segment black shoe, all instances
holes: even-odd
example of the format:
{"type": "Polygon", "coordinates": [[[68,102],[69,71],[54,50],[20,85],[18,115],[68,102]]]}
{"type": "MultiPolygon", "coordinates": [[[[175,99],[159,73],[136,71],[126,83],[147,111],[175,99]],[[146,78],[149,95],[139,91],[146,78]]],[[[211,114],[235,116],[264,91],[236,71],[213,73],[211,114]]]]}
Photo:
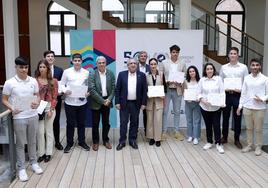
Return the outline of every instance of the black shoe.
{"type": "Polygon", "coordinates": [[[159,147],[161,146],[161,142],[160,141],[156,141],[156,146],[159,147]]]}
{"type": "Polygon", "coordinates": [[[236,140],[234,143],[235,145],[238,149],[242,149],[243,146],[242,145],[239,140],[236,140]]]}
{"type": "Polygon", "coordinates": [[[86,151],[89,151],[90,149],[90,147],[84,142],[82,143],[78,143],[79,146],[86,151]]]}
{"type": "Polygon", "coordinates": [[[55,142],[55,146],[57,150],[63,150],[63,147],[60,142],[56,143],[55,142]]]}
{"type": "Polygon", "coordinates": [[[221,144],[225,144],[229,142],[228,141],[227,138],[223,137],[221,139],[221,144]]]}
{"type": "Polygon", "coordinates": [[[46,155],[44,161],[46,163],[50,161],[51,159],[51,155],[46,155]]]}
{"type": "Polygon", "coordinates": [[[46,158],[46,157],[45,153],[44,155],[38,158],[37,162],[40,163],[46,158]]]}
{"type": "Polygon", "coordinates": [[[155,142],[155,140],[154,139],[150,139],[149,144],[149,145],[153,145],[155,142]]]}
{"type": "Polygon", "coordinates": [[[68,143],[64,149],[64,153],[69,153],[72,147],[72,145],[68,145],[68,143]]]}
{"type": "Polygon", "coordinates": [[[117,151],[121,150],[127,145],[124,143],[119,143],[116,148],[117,151]]]}
{"type": "Polygon", "coordinates": [[[132,142],[130,142],[129,145],[134,149],[138,149],[138,146],[136,142],[134,141],[132,142]]]}

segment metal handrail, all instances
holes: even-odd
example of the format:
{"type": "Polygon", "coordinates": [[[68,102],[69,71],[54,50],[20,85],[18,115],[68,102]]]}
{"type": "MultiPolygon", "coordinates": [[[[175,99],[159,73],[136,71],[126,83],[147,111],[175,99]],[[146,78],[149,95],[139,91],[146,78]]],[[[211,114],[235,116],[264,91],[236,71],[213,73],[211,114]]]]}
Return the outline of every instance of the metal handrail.
{"type": "Polygon", "coordinates": [[[14,130],[12,117],[11,110],[8,109],[0,114],[0,122],[1,124],[6,121],[7,121],[8,134],[9,142],[8,147],[9,145],[9,150],[10,154],[9,157],[11,173],[11,180],[12,182],[15,178],[16,176],[16,162],[15,149],[14,130]],[[3,119],[6,117],[7,117],[7,119],[3,119]]]}
{"type": "MultiPolygon", "coordinates": [[[[248,49],[255,53],[261,57],[263,57],[263,55],[253,49],[246,45],[238,41],[230,36],[229,36],[216,28],[217,27],[212,26],[201,19],[200,19],[196,17],[194,17],[198,19],[197,20],[201,22],[207,26],[211,27],[211,28],[220,33],[224,35],[228,38],[229,38],[233,41],[238,43],[243,46],[244,46],[248,49]]],[[[194,16],[193,14],[192,16],[194,16]]]]}
{"type": "Polygon", "coordinates": [[[10,111],[9,109],[1,113],[0,114],[0,118],[2,118],[9,115],[11,113],[11,109],[10,111]]]}
{"type": "Polygon", "coordinates": [[[262,45],[264,45],[264,43],[263,43],[252,36],[246,33],[238,28],[227,22],[221,18],[217,16],[208,10],[197,4],[193,2],[192,3],[195,7],[200,9],[206,13],[212,16],[216,19],[218,19],[234,29],[238,31],[244,35],[245,35],[249,38],[250,38],[258,43],[262,45]]]}

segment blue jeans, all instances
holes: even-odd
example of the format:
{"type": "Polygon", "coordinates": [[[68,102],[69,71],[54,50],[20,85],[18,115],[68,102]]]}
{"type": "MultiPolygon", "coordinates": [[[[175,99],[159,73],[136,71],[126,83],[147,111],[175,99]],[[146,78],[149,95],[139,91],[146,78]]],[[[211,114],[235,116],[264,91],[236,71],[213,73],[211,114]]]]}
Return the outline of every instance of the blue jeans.
{"type": "Polygon", "coordinates": [[[174,119],[174,126],[177,132],[179,130],[180,116],[181,102],[182,96],[177,94],[177,90],[175,89],[169,89],[168,87],[165,97],[164,115],[163,116],[163,131],[165,132],[169,126],[167,121],[169,109],[170,100],[172,100],[173,105],[174,119]]]}
{"type": "Polygon", "coordinates": [[[187,123],[187,133],[188,137],[199,138],[200,138],[201,124],[201,113],[199,103],[197,102],[192,101],[192,102],[185,101],[185,111],[187,123]]]}

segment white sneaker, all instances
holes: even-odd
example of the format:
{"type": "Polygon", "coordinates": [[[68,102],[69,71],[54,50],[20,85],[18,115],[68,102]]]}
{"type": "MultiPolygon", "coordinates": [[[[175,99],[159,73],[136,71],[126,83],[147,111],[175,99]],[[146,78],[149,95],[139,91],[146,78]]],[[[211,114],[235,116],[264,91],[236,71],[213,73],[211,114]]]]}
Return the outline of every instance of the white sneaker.
{"type": "Polygon", "coordinates": [[[19,177],[20,181],[24,182],[29,180],[27,179],[29,179],[25,169],[23,169],[19,171],[19,177]]]}
{"type": "Polygon", "coordinates": [[[219,153],[222,154],[224,153],[223,145],[217,144],[216,143],[216,147],[219,153]]]}
{"type": "Polygon", "coordinates": [[[199,142],[197,138],[194,138],[193,143],[195,145],[197,145],[199,142]]]}
{"type": "Polygon", "coordinates": [[[208,149],[212,148],[212,144],[210,143],[206,143],[203,147],[204,150],[208,150],[208,149]]]}
{"type": "Polygon", "coordinates": [[[42,174],[43,172],[43,171],[40,166],[36,163],[31,165],[32,166],[32,170],[37,174],[42,174]]]}
{"type": "Polygon", "coordinates": [[[192,137],[188,137],[187,142],[192,142],[193,137],[192,139],[192,137]]]}

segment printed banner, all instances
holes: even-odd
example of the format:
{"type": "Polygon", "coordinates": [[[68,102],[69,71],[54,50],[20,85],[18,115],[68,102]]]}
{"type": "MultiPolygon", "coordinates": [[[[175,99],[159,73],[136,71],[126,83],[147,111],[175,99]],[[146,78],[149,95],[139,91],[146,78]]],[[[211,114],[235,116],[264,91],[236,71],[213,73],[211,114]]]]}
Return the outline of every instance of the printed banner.
{"type": "MultiPolygon", "coordinates": [[[[113,71],[117,75],[120,71],[127,70],[126,62],[128,58],[137,58],[140,51],[147,51],[148,55],[148,60],[153,57],[158,59],[159,63],[169,58],[169,47],[175,44],[181,48],[179,56],[183,59],[187,66],[194,65],[198,68],[200,75],[202,74],[203,54],[203,31],[199,30],[122,30],[76,30],[70,32],[71,48],[71,55],[77,52],[82,54],[83,58],[83,67],[91,71],[96,68],[96,63],[95,61],[97,56],[101,55],[106,57],[108,68],[113,71]]],[[[111,111],[110,119],[111,127],[119,127],[119,117],[114,107],[111,111]]],[[[186,126],[186,122],[184,114],[184,100],[182,100],[181,111],[180,126],[184,127],[186,126]]],[[[169,124],[173,126],[173,112],[170,110],[169,124]]],[[[170,109],[172,109],[172,104],[170,104],[170,109]]],[[[143,122],[139,124],[143,127],[143,122]]],[[[142,116],[141,114],[140,123],[142,120],[142,116]]]]}

